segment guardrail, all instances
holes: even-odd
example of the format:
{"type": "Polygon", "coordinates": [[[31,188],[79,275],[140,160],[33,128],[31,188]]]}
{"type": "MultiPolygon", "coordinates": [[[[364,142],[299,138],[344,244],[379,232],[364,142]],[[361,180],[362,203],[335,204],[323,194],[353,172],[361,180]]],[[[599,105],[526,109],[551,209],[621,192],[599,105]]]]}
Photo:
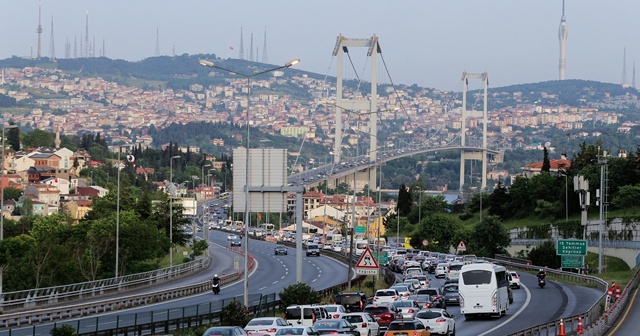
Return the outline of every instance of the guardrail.
{"type": "MultiPolygon", "coordinates": [[[[177,330],[195,327],[220,321],[220,312],[226,300],[169,310],[161,314],[145,312],[146,313],[117,315],[116,320],[105,324],[97,317],[87,320],[86,316],[93,314],[133,307],[175,298],[181,296],[191,295],[210,290],[210,281],[189,286],[184,288],[132,296],[100,302],[96,302],[60,308],[44,309],[26,313],[0,315],[0,327],[17,327],[28,324],[48,322],[64,318],[82,318],[72,323],[66,322],[54,323],[54,328],[63,325],[70,325],[75,328],[78,335],[126,335],[130,333],[138,335],[149,334],[168,333],[172,330],[177,330]],[[160,320],[153,320],[158,315],[167,317],[160,320]],[[90,325],[94,328],[90,331],[82,331],[90,325]]],[[[253,316],[259,316],[270,313],[275,314],[275,309],[279,307],[279,300],[275,300],[275,293],[273,299],[263,303],[263,295],[257,294],[261,297],[258,301],[250,295],[249,300],[250,304],[249,311],[253,316]]],[[[335,290],[345,290],[349,284],[346,282],[317,291],[325,298],[331,297],[335,290]]],[[[243,278],[242,271],[222,277],[222,285],[243,278]]],[[[40,326],[34,325],[32,335],[40,335],[48,333],[52,326],[40,326]]],[[[358,276],[352,279],[352,286],[357,285],[367,277],[358,276]]],[[[332,257],[344,261],[348,261],[346,256],[331,252],[332,257]]],[[[13,332],[9,329],[0,331],[0,336],[10,336],[13,332]]],[[[241,301],[241,296],[228,301],[241,301]]],[[[253,262],[253,257],[249,256],[253,262]]]]}
{"type": "MultiPolygon", "coordinates": [[[[504,256],[496,255],[496,259],[486,258],[485,259],[508,266],[512,269],[518,269],[522,271],[528,271],[538,269],[544,269],[547,273],[547,279],[561,281],[565,281],[569,280],[578,282],[588,286],[593,286],[603,291],[602,296],[584,313],[568,317],[563,319],[565,330],[568,333],[577,332],[578,328],[578,320],[581,319],[582,325],[591,327],[597,325],[603,314],[603,310],[608,286],[607,282],[597,277],[593,276],[561,271],[533,265],[527,265],[527,261],[523,259],[513,258],[509,258],[504,256]]],[[[530,327],[509,335],[510,336],[552,335],[556,335],[558,329],[560,325],[560,320],[555,320],[549,322],[530,327]]],[[[603,335],[600,333],[593,333],[590,335],[603,335]]]]}
{"type": "Polygon", "coordinates": [[[211,257],[209,256],[170,267],[147,272],[88,282],[11,292],[2,293],[0,300],[0,306],[3,312],[18,312],[22,310],[32,310],[37,307],[46,307],[79,300],[90,299],[111,294],[120,293],[143,287],[174,280],[208,268],[211,263],[211,257]]]}

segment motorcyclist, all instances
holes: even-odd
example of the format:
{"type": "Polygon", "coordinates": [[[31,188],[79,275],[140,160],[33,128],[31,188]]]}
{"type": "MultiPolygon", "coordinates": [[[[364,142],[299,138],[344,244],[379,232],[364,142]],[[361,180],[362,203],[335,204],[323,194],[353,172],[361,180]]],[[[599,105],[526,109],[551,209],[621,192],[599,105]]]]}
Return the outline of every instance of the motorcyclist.
{"type": "Polygon", "coordinates": [[[220,279],[218,275],[219,274],[215,274],[213,278],[212,279],[212,285],[219,285],[220,279]]]}
{"type": "Polygon", "coordinates": [[[538,279],[540,280],[544,280],[546,275],[546,272],[542,269],[540,269],[537,275],[538,279]]]}

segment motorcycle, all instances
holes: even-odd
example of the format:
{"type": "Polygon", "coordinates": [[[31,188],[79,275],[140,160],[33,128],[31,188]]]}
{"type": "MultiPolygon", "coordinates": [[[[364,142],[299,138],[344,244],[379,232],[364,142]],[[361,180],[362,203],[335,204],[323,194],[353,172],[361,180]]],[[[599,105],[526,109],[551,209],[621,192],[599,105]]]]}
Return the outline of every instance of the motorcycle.
{"type": "Polygon", "coordinates": [[[539,278],[538,280],[538,284],[540,288],[544,288],[544,287],[546,284],[546,282],[544,278],[539,278]]]}
{"type": "Polygon", "coordinates": [[[219,283],[213,283],[212,285],[212,289],[213,293],[217,295],[220,291],[220,287],[219,283]]]}

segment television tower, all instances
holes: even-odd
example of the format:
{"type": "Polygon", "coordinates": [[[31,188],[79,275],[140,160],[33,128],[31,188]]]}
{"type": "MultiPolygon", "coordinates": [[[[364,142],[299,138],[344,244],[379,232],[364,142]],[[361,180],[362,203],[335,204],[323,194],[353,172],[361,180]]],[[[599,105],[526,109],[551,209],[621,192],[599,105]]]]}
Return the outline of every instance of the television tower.
{"type": "Polygon", "coordinates": [[[265,27],[264,37],[264,41],[262,59],[262,63],[268,63],[267,46],[267,38],[266,29],[265,27]]]}
{"type": "Polygon", "coordinates": [[[51,60],[56,59],[55,52],[55,46],[53,28],[53,17],[52,15],[51,26],[51,30],[50,49],[50,58],[53,59],[51,60]]]}
{"type": "Polygon", "coordinates": [[[560,47],[559,68],[559,80],[565,80],[566,58],[566,44],[568,32],[568,28],[566,23],[565,12],[565,4],[564,0],[563,0],[562,7],[562,15],[558,33],[560,47]]]}
{"type": "Polygon", "coordinates": [[[40,59],[42,55],[41,52],[41,47],[42,35],[41,37],[43,30],[41,24],[41,2],[39,2],[39,12],[38,25],[36,31],[38,36],[37,43],[37,58],[40,59]]]}
{"type": "Polygon", "coordinates": [[[86,22],[85,33],[84,52],[84,58],[89,57],[90,49],[91,51],[89,40],[89,26],[88,13],[88,9],[86,12],[86,22]]]}
{"type": "Polygon", "coordinates": [[[242,60],[244,59],[243,35],[243,28],[241,27],[240,45],[239,50],[239,56],[238,58],[242,60]]]}
{"type": "Polygon", "coordinates": [[[636,88],[635,75],[635,59],[633,62],[632,79],[632,87],[635,88],[636,88]]]}
{"type": "Polygon", "coordinates": [[[156,35],[156,39],[155,54],[156,58],[158,56],[160,56],[159,36],[159,29],[157,27],[156,35]]]}
{"type": "Polygon", "coordinates": [[[250,52],[249,59],[250,61],[254,61],[253,44],[253,33],[251,33],[250,36],[250,52]]]}
{"type": "Polygon", "coordinates": [[[628,86],[627,85],[627,81],[626,56],[626,45],[623,50],[623,61],[622,78],[621,85],[624,87],[628,86]]]}

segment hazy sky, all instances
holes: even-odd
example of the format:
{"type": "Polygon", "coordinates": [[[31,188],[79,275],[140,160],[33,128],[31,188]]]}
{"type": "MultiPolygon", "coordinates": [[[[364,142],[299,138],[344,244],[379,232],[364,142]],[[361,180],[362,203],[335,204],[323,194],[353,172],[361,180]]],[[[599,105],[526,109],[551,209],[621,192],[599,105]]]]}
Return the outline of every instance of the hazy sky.
{"type": "MultiPolygon", "coordinates": [[[[244,28],[245,59],[249,56],[250,32],[262,59],[263,35],[266,28],[268,61],[273,64],[282,64],[293,58],[301,58],[297,68],[332,76],[336,76],[336,61],[331,55],[338,34],[353,38],[367,38],[375,34],[379,37],[382,54],[393,82],[460,91],[462,72],[489,72],[491,87],[558,79],[559,34],[562,0],[315,0],[286,1],[282,0],[173,0],[42,0],[42,56],[49,56],[52,15],[54,23],[55,52],[58,58],[64,57],[66,38],[70,41],[73,56],[73,40],[85,32],[85,13],[89,11],[89,37],[96,40],[96,53],[100,54],[104,37],[107,57],[136,61],[155,55],[157,28],[159,32],[160,51],[162,55],[181,54],[215,53],[219,57],[237,57],[240,43],[240,27],[244,28]]],[[[626,45],[628,82],[631,83],[633,59],[637,59],[640,66],[640,0],[566,0],[568,31],[566,77],[620,83],[622,79],[623,49],[626,45]]],[[[37,44],[38,0],[0,0],[0,58],[35,54],[37,44]]],[[[356,69],[361,77],[367,79],[371,70],[364,49],[350,50],[356,69]]],[[[380,65],[379,83],[389,83],[389,76],[380,65]]]]}

